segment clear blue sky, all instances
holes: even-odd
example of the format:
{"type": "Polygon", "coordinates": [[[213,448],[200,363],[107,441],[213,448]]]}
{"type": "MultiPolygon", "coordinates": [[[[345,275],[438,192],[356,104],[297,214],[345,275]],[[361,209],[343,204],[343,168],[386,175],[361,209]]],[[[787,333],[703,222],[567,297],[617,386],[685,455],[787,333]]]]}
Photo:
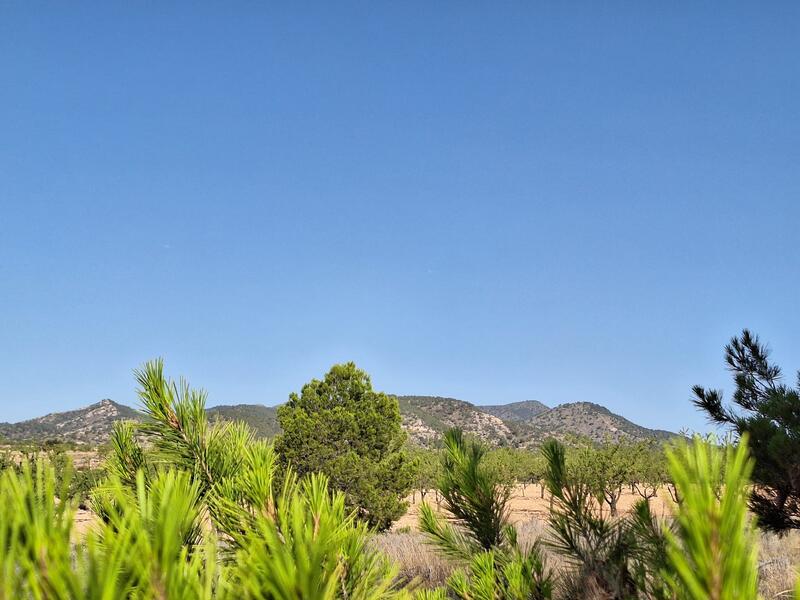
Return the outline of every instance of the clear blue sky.
{"type": "Polygon", "coordinates": [[[722,364],[722,345],[745,325],[769,342],[791,381],[800,363],[800,242],[800,4],[723,4],[703,10],[694,3],[506,3],[318,3],[287,11],[257,3],[37,4],[18,2],[0,7],[0,420],[17,420],[110,398],[134,404],[132,369],[151,357],[164,356],[169,371],[208,389],[211,403],[275,403],[336,362],[353,360],[372,374],[375,387],[397,393],[448,395],[479,403],[596,401],[648,427],[703,428],[704,420],[689,403],[691,384],[731,388],[722,364]]]}

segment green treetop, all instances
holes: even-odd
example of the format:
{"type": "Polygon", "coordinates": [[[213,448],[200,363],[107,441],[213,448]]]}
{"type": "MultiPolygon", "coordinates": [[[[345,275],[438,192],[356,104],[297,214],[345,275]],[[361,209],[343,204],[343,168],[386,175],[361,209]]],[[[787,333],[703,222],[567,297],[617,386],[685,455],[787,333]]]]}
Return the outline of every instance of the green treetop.
{"type": "Polygon", "coordinates": [[[728,368],[733,374],[736,388],[731,398],[739,411],[724,405],[721,391],[706,389],[700,386],[694,386],[695,404],[707,413],[712,422],[729,426],[737,436],[749,435],[751,452],[755,462],[752,477],[755,484],[750,500],[751,508],[758,517],[759,525],[769,530],[780,531],[800,528],[800,376],[794,388],[781,383],[781,369],[770,362],[768,349],[760,343],[758,337],[744,329],[740,337],[733,338],[724,351],[728,368]]]}
{"type": "Polygon", "coordinates": [[[413,480],[413,466],[404,449],[406,435],[401,426],[401,418],[396,398],[373,390],[369,376],[351,362],[333,366],[322,380],[315,379],[303,386],[300,394],[291,394],[288,403],[278,409],[278,419],[283,432],[276,441],[276,448],[284,464],[291,465],[299,475],[316,472],[325,473],[330,479],[331,486],[344,492],[349,507],[356,510],[360,519],[379,529],[388,528],[406,509],[405,497],[410,491],[413,480]]]}

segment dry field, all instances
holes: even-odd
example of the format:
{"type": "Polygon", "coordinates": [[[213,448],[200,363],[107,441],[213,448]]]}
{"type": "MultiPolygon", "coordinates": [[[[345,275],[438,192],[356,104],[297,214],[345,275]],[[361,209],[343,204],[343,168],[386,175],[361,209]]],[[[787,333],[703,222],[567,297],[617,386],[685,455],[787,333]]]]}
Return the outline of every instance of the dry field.
{"type": "MultiPolygon", "coordinates": [[[[529,485],[524,488],[518,485],[513,490],[510,502],[510,519],[515,524],[546,519],[550,506],[549,495],[545,494],[542,499],[541,487],[537,485],[529,485]]],[[[420,495],[418,493],[408,498],[410,503],[408,512],[395,523],[393,530],[403,530],[407,528],[416,529],[421,501],[420,495]]],[[[656,497],[651,499],[651,506],[656,515],[663,516],[669,514],[669,508],[671,501],[666,490],[661,490],[656,497]]],[[[636,493],[623,492],[618,504],[618,510],[622,513],[628,511],[634,503],[642,498],[636,493]]],[[[426,496],[425,501],[434,507],[437,507],[437,500],[435,494],[432,490],[426,496]]],[[[609,510],[605,504],[604,510],[609,510]]]]}
{"type": "MultiPolygon", "coordinates": [[[[455,567],[426,544],[424,538],[417,530],[420,498],[417,493],[416,501],[410,505],[408,513],[395,524],[393,531],[380,535],[377,540],[378,546],[400,565],[402,577],[409,580],[416,579],[427,588],[442,584],[455,567]]],[[[760,553],[761,594],[765,600],[790,598],[800,565],[800,532],[795,532],[781,538],[774,535],[762,534],[760,553]]],[[[519,527],[521,543],[526,544],[547,536],[546,518],[549,507],[549,500],[540,498],[540,487],[530,484],[524,491],[518,486],[514,491],[511,501],[511,520],[519,527]]],[[[657,497],[650,500],[655,514],[668,516],[671,501],[666,491],[660,491],[657,497]]],[[[641,497],[636,494],[624,493],[618,507],[621,513],[626,511],[641,497]]],[[[548,555],[548,564],[558,571],[561,563],[558,556],[548,555]]],[[[430,493],[425,497],[428,503],[436,507],[435,495],[430,493]]]]}
{"type": "MultiPolygon", "coordinates": [[[[66,453],[75,469],[94,469],[99,468],[102,464],[104,459],[97,451],[91,450],[68,450],[66,453]]],[[[7,456],[18,464],[27,459],[27,455],[14,447],[4,445],[0,445],[0,453],[7,456]]],[[[46,452],[42,454],[46,456],[46,452]]]]}

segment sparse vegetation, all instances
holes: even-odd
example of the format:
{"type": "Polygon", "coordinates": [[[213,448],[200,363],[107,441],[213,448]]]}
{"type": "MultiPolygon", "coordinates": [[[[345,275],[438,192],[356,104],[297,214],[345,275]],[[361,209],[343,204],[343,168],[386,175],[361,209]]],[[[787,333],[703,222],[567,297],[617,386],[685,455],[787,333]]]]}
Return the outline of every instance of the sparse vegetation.
{"type": "Polygon", "coordinates": [[[164,598],[363,599],[394,598],[484,600],[662,600],[737,599],[786,597],[795,579],[790,563],[776,558],[775,541],[767,538],[762,562],[755,525],[747,510],[749,477],[757,460],[749,458],[746,432],[735,446],[698,438],[677,443],[577,439],[565,444],[551,439],[538,454],[527,449],[489,448],[484,442],[454,429],[446,433],[442,450],[403,450],[398,411],[383,403],[388,398],[372,391],[366,376],[350,365],[314,385],[286,411],[302,409],[306,435],[317,410],[331,422],[330,405],[352,409],[353,397],[376,403],[381,410],[361,410],[376,431],[386,432],[383,448],[397,449],[404,468],[416,467],[415,483],[422,500],[420,526],[426,545],[413,530],[375,536],[387,521],[370,520],[343,483],[324,474],[324,464],[295,471],[285,437],[276,448],[244,424],[208,418],[204,392],[166,378],[159,360],[137,372],[143,420],[116,422],[104,471],[76,477],[63,447],[52,444],[38,453],[4,454],[0,484],[1,598],[164,598]],[[511,492],[542,481],[551,502],[545,528],[511,522],[509,507],[511,492]],[[668,481],[680,501],[664,519],[652,512],[650,501],[668,481]],[[75,510],[82,501],[100,517],[88,531],[78,535],[74,529],[75,510]],[[620,512],[617,503],[624,491],[641,497],[629,512],[620,512]],[[432,509],[433,495],[443,512],[432,509]]]}
{"type": "MultiPolygon", "coordinates": [[[[549,409],[540,403],[531,401],[512,404],[508,411],[496,406],[477,406],[457,399],[425,396],[397,396],[403,425],[412,446],[433,449],[441,447],[443,435],[450,428],[459,428],[466,434],[482,440],[491,447],[537,449],[542,442],[550,438],[566,441],[579,436],[598,444],[608,438],[644,441],[669,439],[673,434],[636,425],[598,405],[590,403],[572,403],[549,409]]],[[[141,420],[141,413],[126,406],[105,400],[79,410],[57,413],[14,424],[0,424],[0,438],[5,436],[7,444],[18,446],[50,440],[54,443],[89,449],[108,444],[114,423],[121,420],[141,420]]],[[[245,421],[258,438],[272,439],[280,433],[277,411],[280,407],[255,404],[216,405],[206,409],[210,421],[245,421]]]]}

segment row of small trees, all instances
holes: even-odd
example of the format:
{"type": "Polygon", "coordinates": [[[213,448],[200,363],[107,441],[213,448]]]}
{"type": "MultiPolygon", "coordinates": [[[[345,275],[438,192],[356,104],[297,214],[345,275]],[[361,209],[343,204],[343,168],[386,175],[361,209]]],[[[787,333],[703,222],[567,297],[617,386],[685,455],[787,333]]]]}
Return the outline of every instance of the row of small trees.
{"type": "MultiPolygon", "coordinates": [[[[624,440],[593,443],[589,440],[575,439],[565,445],[567,467],[574,476],[582,479],[593,492],[593,497],[602,509],[606,505],[612,515],[617,515],[617,504],[624,489],[649,500],[665,489],[675,500],[675,489],[668,472],[664,443],[654,440],[638,441],[624,440]]],[[[529,493],[529,486],[537,486],[542,498],[546,492],[545,476],[547,471],[547,461],[538,449],[499,448],[487,451],[484,461],[486,468],[496,474],[498,481],[510,486],[517,486],[523,496],[529,493]]],[[[441,475],[441,455],[445,450],[416,449],[413,455],[415,460],[414,497],[418,494],[421,500],[425,500],[428,492],[434,488],[441,475]]]]}

